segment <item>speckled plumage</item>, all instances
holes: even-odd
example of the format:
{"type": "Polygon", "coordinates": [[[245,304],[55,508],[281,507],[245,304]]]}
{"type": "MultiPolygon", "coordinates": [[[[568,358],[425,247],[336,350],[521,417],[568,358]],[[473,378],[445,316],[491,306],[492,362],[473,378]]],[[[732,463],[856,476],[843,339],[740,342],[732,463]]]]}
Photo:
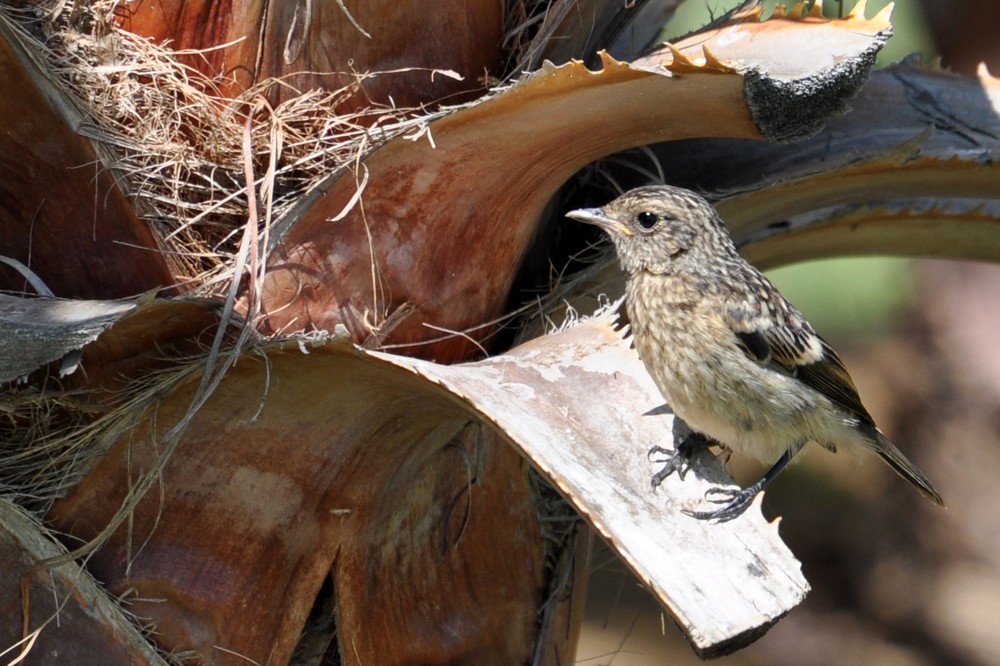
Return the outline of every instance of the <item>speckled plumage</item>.
{"type": "MultiPolygon", "coordinates": [[[[759,483],[739,493],[717,491],[728,503],[721,510],[689,513],[698,517],[726,520],[741,514],[753,498],[807,442],[813,441],[830,450],[849,448],[872,450],[931,500],[941,505],[941,498],[927,479],[875,426],[842,362],[793,305],[789,304],[764,275],[740,257],[723,223],[712,206],[697,194],[669,186],[649,186],[630,191],[601,208],[573,211],[567,216],[600,226],[610,234],[627,277],[627,305],[637,352],[671,409],[693,430],[732,450],[776,465],[759,483]]],[[[672,459],[663,473],[654,476],[654,485],[680,466],[672,459]]]]}

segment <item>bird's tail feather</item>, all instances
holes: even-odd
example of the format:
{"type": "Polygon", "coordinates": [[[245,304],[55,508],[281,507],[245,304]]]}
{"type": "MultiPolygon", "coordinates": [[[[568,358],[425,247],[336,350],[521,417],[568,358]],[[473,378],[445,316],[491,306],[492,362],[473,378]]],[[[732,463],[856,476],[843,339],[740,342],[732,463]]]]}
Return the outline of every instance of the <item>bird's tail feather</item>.
{"type": "Polygon", "coordinates": [[[926,476],[910,461],[906,457],[901,451],[879,432],[876,433],[877,440],[875,450],[878,454],[894,471],[913,485],[927,498],[940,506],[944,506],[943,500],[926,476]]]}

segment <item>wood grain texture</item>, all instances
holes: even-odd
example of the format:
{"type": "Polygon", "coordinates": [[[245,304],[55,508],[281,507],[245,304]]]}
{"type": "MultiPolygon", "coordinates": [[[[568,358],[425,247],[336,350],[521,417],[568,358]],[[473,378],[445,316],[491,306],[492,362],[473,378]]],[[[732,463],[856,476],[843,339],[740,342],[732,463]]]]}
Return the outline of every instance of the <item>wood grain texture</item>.
{"type": "Polygon", "coordinates": [[[182,60],[211,77],[222,77],[222,90],[233,97],[267,78],[282,78],[286,85],[275,90],[274,104],[311,89],[336,90],[364,80],[337,111],[343,113],[373,105],[411,107],[442,102],[454,103],[467,100],[468,94],[485,90],[484,76],[502,77],[502,36],[504,25],[502,3],[489,0],[436,2],[422,10],[404,2],[320,2],[315,0],[181,1],[146,0],[130,4],[119,11],[119,24],[126,29],[179,49],[210,49],[202,53],[182,55],[182,60]],[[432,69],[451,70],[461,75],[463,81],[432,74],[432,69]]]}
{"type": "MultiPolygon", "coordinates": [[[[80,115],[21,50],[9,24],[0,19],[0,89],[9,92],[0,97],[0,183],[0,250],[6,256],[15,258],[34,270],[56,296],[70,298],[121,298],[174,284],[170,261],[161,254],[153,233],[138,216],[90,141],[75,132],[80,115]]],[[[0,288],[25,292],[25,279],[6,266],[0,266],[0,288]]]]}
{"type": "Polygon", "coordinates": [[[22,625],[27,610],[27,632],[39,632],[33,642],[21,644],[28,654],[22,664],[33,666],[64,662],[69,657],[75,664],[145,664],[149,666],[167,666],[165,662],[102,587],[74,562],[50,569],[42,564],[45,560],[63,555],[66,551],[47,535],[37,520],[4,499],[0,499],[0,601],[0,651],[5,663],[13,663],[21,649],[12,647],[23,638],[22,625]]]}
{"type": "MultiPolygon", "coordinates": [[[[524,663],[531,653],[543,587],[542,539],[523,461],[514,451],[470,423],[470,417],[448,403],[423,397],[425,381],[338,344],[305,354],[296,343],[267,352],[267,359],[242,358],[185,432],[183,441],[162,470],[160,487],[138,504],[128,529],[122,529],[91,559],[90,568],[115,594],[134,590],[131,609],[156,623],[158,645],[168,650],[193,650],[207,659],[218,658],[220,647],[262,663],[287,663],[324,581],[332,575],[337,602],[336,623],[344,663],[427,663],[438,657],[447,663],[486,664],[524,663]]],[[[162,434],[189,408],[197,377],[153,407],[145,420],[128,432],[49,515],[56,525],[79,538],[91,538],[106,524],[137,476],[155,466],[160,443],[150,433],[162,434]]]]}

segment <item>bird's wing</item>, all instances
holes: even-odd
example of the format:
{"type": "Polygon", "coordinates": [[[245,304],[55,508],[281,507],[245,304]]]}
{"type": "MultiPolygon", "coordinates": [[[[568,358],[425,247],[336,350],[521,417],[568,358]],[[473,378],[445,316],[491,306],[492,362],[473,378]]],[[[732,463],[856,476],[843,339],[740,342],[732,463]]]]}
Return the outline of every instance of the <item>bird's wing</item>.
{"type": "Polygon", "coordinates": [[[750,358],[761,364],[790,375],[822,394],[846,411],[858,417],[861,421],[874,427],[873,419],[861,402],[857,389],[838,355],[812,328],[802,315],[789,304],[775,290],[769,300],[762,303],[731,305],[727,313],[727,322],[739,345],[750,358]]]}
{"type": "Polygon", "coordinates": [[[874,428],[874,420],[863,405],[856,387],[838,355],[826,342],[818,336],[823,352],[823,357],[821,361],[796,367],[796,377],[851,413],[857,416],[865,423],[874,428]]]}

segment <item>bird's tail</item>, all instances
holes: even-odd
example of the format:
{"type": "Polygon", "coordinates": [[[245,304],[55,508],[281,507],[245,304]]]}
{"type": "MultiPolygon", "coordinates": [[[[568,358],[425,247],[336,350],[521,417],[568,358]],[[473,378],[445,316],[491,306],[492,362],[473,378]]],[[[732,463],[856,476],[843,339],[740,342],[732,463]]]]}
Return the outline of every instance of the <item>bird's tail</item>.
{"type": "Polygon", "coordinates": [[[913,485],[927,498],[940,506],[944,506],[943,500],[926,476],[894,445],[880,432],[876,432],[876,440],[875,450],[878,454],[894,471],[913,485]]]}

